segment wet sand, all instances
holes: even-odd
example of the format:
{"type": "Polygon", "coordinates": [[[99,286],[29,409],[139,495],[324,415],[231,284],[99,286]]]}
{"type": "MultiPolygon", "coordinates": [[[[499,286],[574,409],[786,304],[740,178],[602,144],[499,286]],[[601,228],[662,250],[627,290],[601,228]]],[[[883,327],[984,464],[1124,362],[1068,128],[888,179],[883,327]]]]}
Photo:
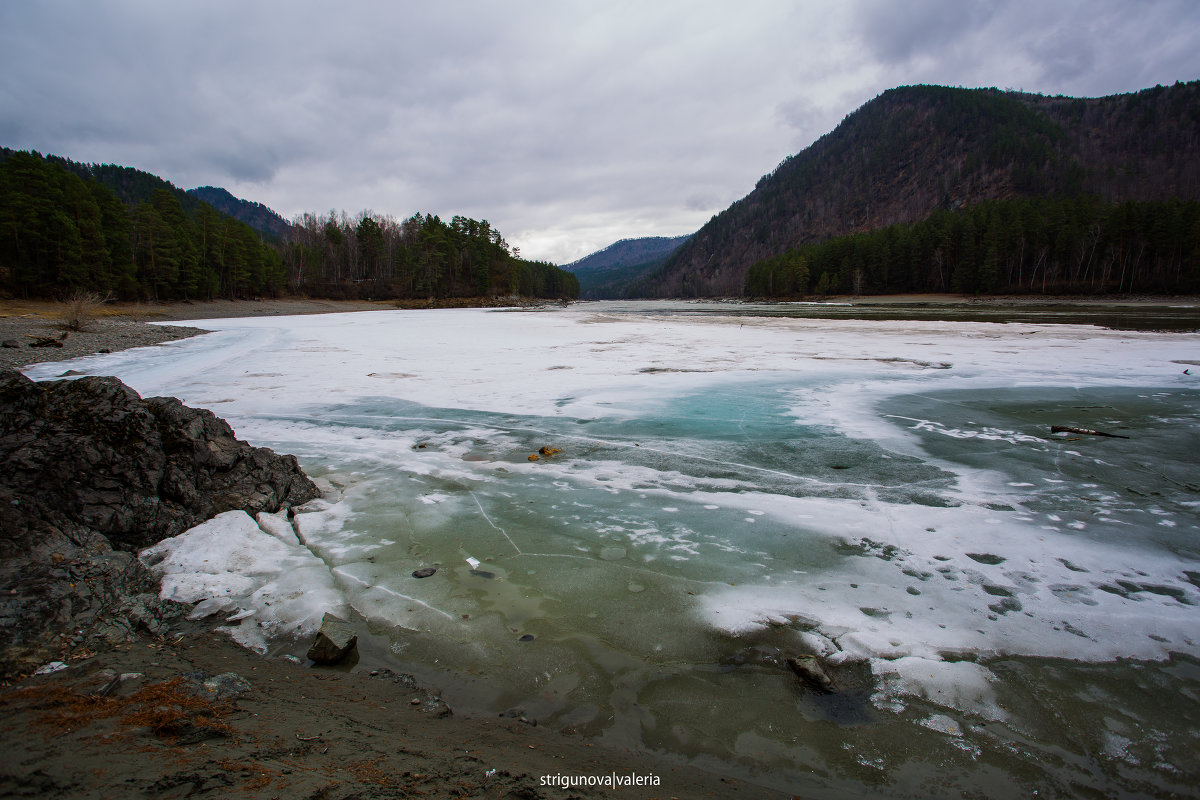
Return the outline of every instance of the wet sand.
{"type": "Polygon", "coordinates": [[[0,730],[0,796],[84,798],[231,796],[250,798],[321,798],[339,800],[411,797],[444,798],[566,798],[570,797],[687,798],[777,798],[790,796],[652,755],[612,749],[512,718],[473,716],[458,711],[446,716],[435,687],[417,687],[405,676],[384,670],[349,672],[334,668],[308,667],[280,658],[264,658],[236,646],[221,633],[201,631],[168,641],[146,640],[73,661],[70,667],[53,675],[30,678],[0,694],[5,723],[0,730]],[[244,678],[250,689],[228,703],[196,701],[173,682],[199,672],[212,676],[232,672],[244,678]],[[542,781],[556,775],[612,775],[658,777],[659,786],[561,789],[542,781]],[[190,712],[192,721],[154,730],[146,714],[175,707],[190,712]],[[111,682],[111,673],[129,675],[109,697],[93,697],[111,682]]]}

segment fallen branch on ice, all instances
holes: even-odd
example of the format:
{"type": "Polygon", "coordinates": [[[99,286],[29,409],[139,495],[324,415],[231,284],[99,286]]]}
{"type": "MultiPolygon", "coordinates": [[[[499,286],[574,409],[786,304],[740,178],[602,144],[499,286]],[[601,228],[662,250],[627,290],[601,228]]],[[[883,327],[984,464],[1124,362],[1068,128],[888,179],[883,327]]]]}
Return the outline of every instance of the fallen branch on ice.
{"type": "Polygon", "coordinates": [[[1051,427],[1051,433],[1070,433],[1111,438],[1117,438],[1128,439],[1131,437],[1122,435],[1109,433],[1090,429],[1056,425],[1051,427]]]}

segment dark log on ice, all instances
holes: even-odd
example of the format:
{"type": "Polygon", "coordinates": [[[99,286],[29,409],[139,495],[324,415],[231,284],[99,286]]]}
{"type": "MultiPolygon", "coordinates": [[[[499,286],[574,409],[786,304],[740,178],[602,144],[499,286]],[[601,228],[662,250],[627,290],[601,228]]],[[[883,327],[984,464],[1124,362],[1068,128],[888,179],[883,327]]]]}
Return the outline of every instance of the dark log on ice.
{"type": "Polygon", "coordinates": [[[1056,426],[1051,426],[1051,433],[1071,433],[1101,437],[1129,439],[1131,437],[1122,435],[1109,433],[1090,429],[1066,426],[1056,426]]]}

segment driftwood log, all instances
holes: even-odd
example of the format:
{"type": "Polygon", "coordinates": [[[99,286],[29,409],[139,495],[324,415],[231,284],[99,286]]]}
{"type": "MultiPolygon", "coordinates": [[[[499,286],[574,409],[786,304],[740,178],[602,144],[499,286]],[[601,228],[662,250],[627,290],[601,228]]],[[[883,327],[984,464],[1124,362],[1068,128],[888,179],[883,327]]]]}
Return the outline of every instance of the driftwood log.
{"type": "Polygon", "coordinates": [[[29,343],[29,347],[35,348],[50,347],[63,347],[63,341],[68,337],[65,332],[62,336],[58,337],[37,336],[32,334],[24,334],[28,337],[35,340],[29,343]]]}
{"type": "Polygon", "coordinates": [[[1050,427],[1051,433],[1073,433],[1077,434],[1111,438],[1116,438],[1129,439],[1130,437],[1122,435],[1109,433],[1090,429],[1066,426],[1059,426],[1055,425],[1050,427]]]}

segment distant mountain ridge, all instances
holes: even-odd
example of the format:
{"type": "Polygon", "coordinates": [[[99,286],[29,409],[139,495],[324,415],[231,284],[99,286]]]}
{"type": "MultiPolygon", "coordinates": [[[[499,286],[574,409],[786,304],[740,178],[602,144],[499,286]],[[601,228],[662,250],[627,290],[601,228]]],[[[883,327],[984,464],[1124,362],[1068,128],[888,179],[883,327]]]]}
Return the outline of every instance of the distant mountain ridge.
{"type": "Polygon", "coordinates": [[[581,288],[581,297],[585,299],[603,299],[621,297],[624,287],[635,283],[661,266],[666,258],[686,242],[693,234],[687,234],[675,237],[648,237],[623,239],[583,258],[561,267],[578,275],[581,288]]]}
{"type": "Polygon", "coordinates": [[[927,218],[932,213],[1005,198],[1092,195],[1105,201],[1183,199],[1200,199],[1200,81],[1100,98],[1051,97],[995,90],[913,85],[889,90],[847,116],[834,130],[763,177],[752,192],[713,218],[651,274],[622,290],[626,295],[644,297],[741,295],[750,266],[801,245],[927,218]]]}
{"type": "Polygon", "coordinates": [[[621,267],[647,262],[668,255],[689,239],[692,233],[675,237],[647,237],[623,239],[578,260],[562,267],[577,274],[616,266],[621,267]]]}
{"type": "Polygon", "coordinates": [[[279,214],[263,204],[238,198],[223,188],[207,186],[187,190],[187,193],[207,203],[222,212],[248,225],[254,229],[286,241],[292,237],[294,227],[279,214]]]}

